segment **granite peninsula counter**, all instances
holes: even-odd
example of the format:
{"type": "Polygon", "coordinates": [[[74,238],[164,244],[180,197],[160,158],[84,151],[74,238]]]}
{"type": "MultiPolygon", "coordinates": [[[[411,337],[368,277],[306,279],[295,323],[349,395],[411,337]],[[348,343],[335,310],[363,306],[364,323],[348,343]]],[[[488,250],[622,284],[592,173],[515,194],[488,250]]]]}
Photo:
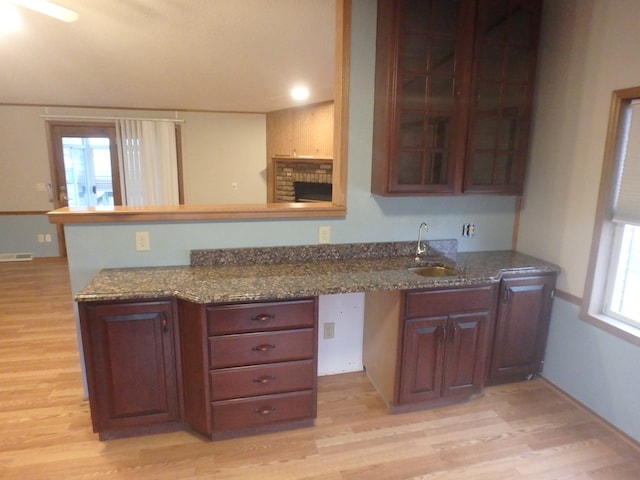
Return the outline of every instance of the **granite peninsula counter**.
{"type": "Polygon", "coordinates": [[[197,250],[191,251],[191,266],[121,268],[105,269],[76,294],[75,300],[84,302],[93,301],[124,300],[174,297],[200,304],[282,299],[340,293],[446,287],[474,286],[499,282],[503,275],[556,273],[560,270],[556,265],[513,251],[493,251],[457,253],[455,240],[425,242],[430,249],[418,263],[415,259],[415,242],[403,242],[319,245],[294,247],[276,247],[241,249],[197,250]],[[408,269],[426,264],[441,264],[454,266],[461,273],[448,277],[422,277],[408,269]]]}
{"type": "Polygon", "coordinates": [[[472,399],[486,384],[529,378],[540,371],[558,266],[514,251],[458,252],[456,240],[422,242],[425,252],[416,260],[416,242],[369,243],[190,251],[190,266],[104,269],[75,296],[78,305],[93,427],[102,439],[187,428],[214,439],[314,425],[317,406],[317,379],[319,295],[365,291],[362,359],[367,375],[393,413],[472,399]],[[455,269],[451,276],[419,276],[411,267],[444,266],[455,269]]]}

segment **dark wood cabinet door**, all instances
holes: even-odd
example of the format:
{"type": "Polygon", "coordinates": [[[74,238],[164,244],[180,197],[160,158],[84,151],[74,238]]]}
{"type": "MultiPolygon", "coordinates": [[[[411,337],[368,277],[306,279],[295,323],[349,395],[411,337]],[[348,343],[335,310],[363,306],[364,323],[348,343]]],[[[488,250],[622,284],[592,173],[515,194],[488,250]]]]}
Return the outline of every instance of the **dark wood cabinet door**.
{"type": "Polygon", "coordinates": [[[401,366],[398,403],[403,404],[427,401],[441,397],[444,355],[447,330],[447,316],[439,317],[423,319],[409,319],[405,321],[401,366]]]}
{"type": "Polygon", "coordinates": [[[495,384],[528,379],[541,371],[549,326],[552,298],[555,281],[555,275],[505,278],[502,282],[492,357],[489,375],[489,383],[495,384]]]}
{"type": "Polygon", "coordinates": [[[539,28],[542,5],[542,0],[478,0],[474,44],[474,61],[464,185],[464,192],[519,194],[523,188],[527,155],[539,28]]]}
{"type": "Polygon", "coordinates": [[[542,0],[378,0],[372,177],[371,192],[387,196],[474,193],[521,194],[524,183],[542,0]]]}
{"type": "Polygon", "coordinates": [[[448,329],[443,390],[443,396],[463,395],[467,396],[480,391],[483,385],[486,350],[486,331],[489,320],[487,311],[478,313],[455,315],[449,316],[448,329]]]}
{"type": "Polygon", "coordinates": [[[175,319],[172,301],[155,301],[151,302],[102,304],[80,304],[82,331],[94,431],[101,432],[149,426],[179,420],[179,406],[173,333],[175,319]]]}
{"type": "Polygon", "coordinates": [[[466,109],[464,92],[468,90],[470,62],[470,42],[460,41],[460,37],[471,32],[474,4],[468,0],[378,0],[378,20],[374,130],[372,192],[384,195],[400,195],[438,193],[452,193],[460,188],[458,180],[464,148],[466,123],[466,109]]]}

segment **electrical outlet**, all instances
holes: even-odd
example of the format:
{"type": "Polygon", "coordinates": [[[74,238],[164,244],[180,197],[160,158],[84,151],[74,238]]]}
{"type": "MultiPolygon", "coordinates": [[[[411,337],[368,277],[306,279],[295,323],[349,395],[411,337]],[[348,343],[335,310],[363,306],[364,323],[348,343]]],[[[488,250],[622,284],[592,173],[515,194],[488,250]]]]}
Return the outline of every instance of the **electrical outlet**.
{"type": "Polygon", "coordinates": [[[37,239],[39,243],[43,243],[45,240],[44,234],[38,234],[37,237],[37,239]]]}
{"type": "Polygon", "coordinates": [[[323,338],[326,339],[333,339],[335,336],[335,323],[333,322],[328,322],[323,324],[323,338]]]}
{"type": "Polygon", "coordinates": [[[330,243],[330,227],[328,226],[321,226],[319,227],[318,236],[318,242],[319,244],[323,244],[330,243]]]}
{"type": "Polygon", "coordinates": [[[135,239],[136,251],[150,251],[150,243],[149,232],[135,232],[135,239]]]}
{"type": "Polygon", "coordinates": [[[52,240],[52,238],[50,234],[45,234],[45,241],[46,243],[50,243],[52,240]]]}
{"type": "Polygon", "coordinates": [[[470,237],[474,236],[475,230],[475,225],[471,223],[468,223],[463,225],[462,230],[462,236],[465,237],[470,237]]]}

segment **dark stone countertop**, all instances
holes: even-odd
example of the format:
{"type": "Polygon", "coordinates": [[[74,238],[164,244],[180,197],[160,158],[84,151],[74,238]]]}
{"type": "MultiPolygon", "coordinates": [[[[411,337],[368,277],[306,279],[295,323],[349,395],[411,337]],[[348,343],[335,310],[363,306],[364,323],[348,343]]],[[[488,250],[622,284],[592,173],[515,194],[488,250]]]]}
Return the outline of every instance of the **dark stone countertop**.
{"type": "Polygon", "coordinates": [[[494,251],[455,253],[456,243],[452,241],[427,241],[428,254],[418,262],[414,257],[416,242],[402,242],[351,244],[323,246],[281,247],[249,249],[197,250],[191,252],[191,266],[117,268],[103,270],[74,297],[76,301],[132,300],[154,298],[175,297],[201,304],[281,299],[363,291],[402,290],[443,287],[479,286],[498,282],[503,275],[557,273],[560,269],[556,265],[514,251],[494,251]],[[448,277],[421,277],[408,268],[426,264],[444,264],[456,267],[460,274],[448,277]]]}

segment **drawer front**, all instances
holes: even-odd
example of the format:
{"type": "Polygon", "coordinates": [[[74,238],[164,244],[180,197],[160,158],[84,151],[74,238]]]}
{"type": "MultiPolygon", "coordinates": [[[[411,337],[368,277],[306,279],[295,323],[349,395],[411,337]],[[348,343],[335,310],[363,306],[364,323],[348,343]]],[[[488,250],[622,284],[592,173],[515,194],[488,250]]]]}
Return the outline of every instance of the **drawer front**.
{"type": "Polygon", "coordinates": [[[485,287],[448,289],[442,290],[434,290],[410,292],[406,294],[406,316],[410,318],[415,317],[436,316],[475,311],[484,311],[492,309],[493,286],[487,286],[485,287]]]}
{"type": "Polygon", "coordinates": [[[214,337],[209,337],[209,360],[210,368],[219,368],[280,362],[314,358],[315,348],[315,329],[305,329],[268,332],[238,334],[214,337]]]}
{"type": "Polygon", "coordinates": [[[210,371],[210,398],[215,401],[243,397],[289,392],[299,390],[314,390],[316,374],[315,362],[311,359],[301,361],[253,366],[239,367],[210,371]]]}
{"type": "Polygon", "coordinates": [[[212,431],[240,429],[263,426],[285,422],[316,418],[316,398],[312,391],[304,391],[277,395],[268,395],[254,398],[213,402],[211,405],[212,431]]]}
{"type": "Polygon", "coordinates": [[[248,332],[276,330],[291,328],[314,327],[316,315],[316,299],[306,299],[287,302],[281,302],[212,306],[207,307],[206,311],[208,331],[210,335],[215,335],[248,332]]]}

